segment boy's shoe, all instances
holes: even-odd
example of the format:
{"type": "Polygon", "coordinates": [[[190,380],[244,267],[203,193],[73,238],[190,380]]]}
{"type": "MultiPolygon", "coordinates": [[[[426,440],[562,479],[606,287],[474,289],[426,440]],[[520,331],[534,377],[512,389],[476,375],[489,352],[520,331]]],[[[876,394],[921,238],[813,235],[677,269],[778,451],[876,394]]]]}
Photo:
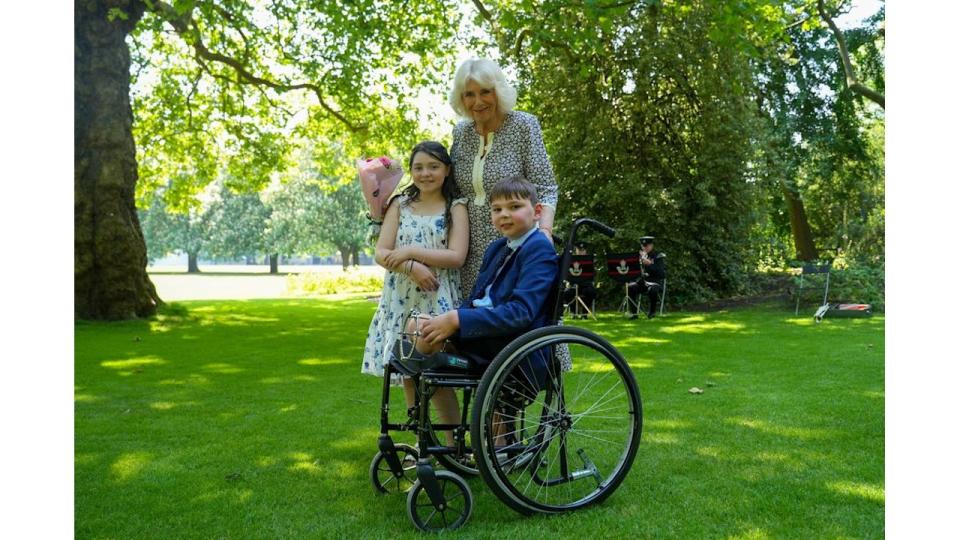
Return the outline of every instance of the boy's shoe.
{"type": "Polygon", "coordinates": [[[631,314],[628,318],[630,320],[635,320],[638,318],[638,314],[634,313],[635,314],[631,314]]]}

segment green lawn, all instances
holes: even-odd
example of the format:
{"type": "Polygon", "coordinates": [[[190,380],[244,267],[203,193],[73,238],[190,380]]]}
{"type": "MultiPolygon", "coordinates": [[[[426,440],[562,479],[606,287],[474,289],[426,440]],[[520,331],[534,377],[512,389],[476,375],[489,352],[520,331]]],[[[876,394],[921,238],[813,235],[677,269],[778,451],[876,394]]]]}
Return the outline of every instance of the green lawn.
{"type": "MultiPolygon", "coordinates": [[[[75,417],[75,531],[78,538],[246,538],[419,537],[405,514],[404,496],[375,496],[366,472],[376,449],[380,381],[358,373],[364,337],[376,305],[359,297],[332,299],[185,302],[186,311],[139,322],[76,324],[75,417]]],[[[621,488],[602,505],[568,515],[525,518],[506,508],[477,477],[469,481],[476,499],[472,518],[455,536],[467,538],[708,537],[767,538],[882,537],[884,533],[884,319],[826,320],[820,324],[774,307],[713,313],[676,313],[650,321],[627,321],[609,314],[594,322],[577,321],[613,341],[634,368],[644,401],[644,435],[633,469],[621,488]],[[687,392],[693,385],[705,389],[701,396],[687,392]]]]}

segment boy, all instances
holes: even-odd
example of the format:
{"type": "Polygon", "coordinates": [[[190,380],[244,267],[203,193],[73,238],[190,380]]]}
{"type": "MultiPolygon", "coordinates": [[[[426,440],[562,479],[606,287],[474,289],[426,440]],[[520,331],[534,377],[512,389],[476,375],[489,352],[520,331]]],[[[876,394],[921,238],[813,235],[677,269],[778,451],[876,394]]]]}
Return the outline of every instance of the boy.
{"type": "Polygon", "coordinates": [[[459,308],[421,322],[417,350],[424,354],[431,354],[442,349],[448,338],[459,352],[470,353],[484,368],[511,341],[527,331],[548,325],[551,307],[547,305],[547,298],[557,278],[558,262],[553,245],[538,227],[541,210],[535,187],[521,177],[512,177],[497,183],[489,193],[491,220],[505,236],[493,242],[486,250],[477,280],[470,295],[459,308]]]}

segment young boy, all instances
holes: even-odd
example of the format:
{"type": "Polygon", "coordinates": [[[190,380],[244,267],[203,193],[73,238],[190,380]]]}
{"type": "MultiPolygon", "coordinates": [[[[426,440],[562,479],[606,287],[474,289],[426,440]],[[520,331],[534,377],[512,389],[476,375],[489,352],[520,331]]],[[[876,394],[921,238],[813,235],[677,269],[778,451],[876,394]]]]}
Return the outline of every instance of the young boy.
{"type": "Polygon", "coordinates": [[[431,354],[442,349],[448,339],[458,351],[471,354],[486,366],[509,342],[527,331],[548,325],[551,307],[547,305],[547,298],[557,278],[558,262],[553,245],[538,227],[541,210],[535,187],[521,177],[512,177],[497,183],[489,193],[491,218],[494,226],[505,235],[491,244],[486,250],[477,280],[470,295],[460,307],[420,323],[421,334],[416,347],[422,354],[431,354]]]}

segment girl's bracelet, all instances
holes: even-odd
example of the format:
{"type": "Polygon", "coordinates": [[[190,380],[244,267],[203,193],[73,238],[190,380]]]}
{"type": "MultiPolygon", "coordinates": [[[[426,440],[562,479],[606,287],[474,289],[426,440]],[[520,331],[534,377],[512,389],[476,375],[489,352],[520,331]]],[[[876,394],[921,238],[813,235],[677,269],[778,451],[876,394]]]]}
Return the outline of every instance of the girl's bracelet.
{"type": "Polygon", "coordinates": [[[408,264],[407,273],[408,275],[412,273],[412,269],[414,261],[415,260],[410,259],[409,261],[408,259],[408,264]]]}

